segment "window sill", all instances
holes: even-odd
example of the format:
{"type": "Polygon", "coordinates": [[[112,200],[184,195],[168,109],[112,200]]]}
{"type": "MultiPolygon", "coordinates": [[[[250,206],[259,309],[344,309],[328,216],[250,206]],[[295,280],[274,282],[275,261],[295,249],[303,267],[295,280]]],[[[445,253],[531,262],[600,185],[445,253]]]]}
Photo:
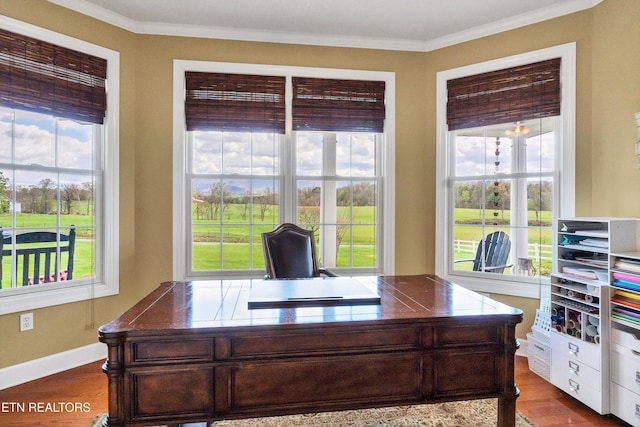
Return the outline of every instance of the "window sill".
{"type": "Polygon", "coordinates": [[[13,289],[3,290],[0,296],[0,315],[13,313],[92,299],[119,294],[119,287],[117,281],[111,285],[103,284],[88,284],[84,283],[57,285],[53,285],[48,288],[41,286],[31,286],[27,288],[13,289]]]}
{"type": "Polygon", "coordinates": [[[443,277],[447,281],[457,284],[473,291],[481,293],[500,294],[518,297],[533,298],[537,299],[548,292],[549,284],[549,278],[531,278],[505,275],[501,275],[495,278],[481,278],[458,274],[450,274],[443,277]]]}

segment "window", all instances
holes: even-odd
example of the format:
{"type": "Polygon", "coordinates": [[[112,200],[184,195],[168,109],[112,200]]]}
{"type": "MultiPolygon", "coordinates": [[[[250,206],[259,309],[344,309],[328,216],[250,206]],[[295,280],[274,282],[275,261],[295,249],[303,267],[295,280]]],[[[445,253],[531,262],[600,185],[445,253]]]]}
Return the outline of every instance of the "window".
{"type": "MultiPolygon", "coordinates": [[[[117,228],[118,203],[117,194],[117,118],[119,58],[116,52],[6,18],[2,18],[0,32],[1,41],[0,68],[3,78],[0,84],[0,226],[2,230],[2,256],[0,296],[0,314],[54,305],[114,294],[118,291],[117,228]],[[51,271],[45,273],[42,268],[38,277],[30,277],[32,270],[24,274],[19,235],[32,231],[51,232],[54,236],[51,271]],[[73,263],[69,263],[70,252],[66,250],[66,236],[75,235],[73,263]]],[[[29,258],[30,265],[36,264],[35,258],[29,258]]]]}
{"type": "Polygon", "coordinates": [[[393,219],[393,137],[393,73],[364,72],[185,61],[174,61],[174,194],[180,202],[174,203],[174,278],[179,280],[210,277],[262,277],[265,271],[261,234],[284,222],[293,222],[315,231],[321,264],[346,274],[379,274],[393,270],[393,246],[381,244],[392,239],[393,227],[383,226],[393,219]]]}
{"type": "Polygon", "coordinates": [[[452,281],[480,291],[535,297],[540,296],[541,284],[547,284],[553,257],[553,228],[556,217],[573,215],[574,140],[575,70],[575,46],[570,44],[526,54],[444,72],[438,74],[438,167],[437,210],[436,273],[452,281]],[[504,232],[498,244],[489,243],[494,232],[504,232]]]}

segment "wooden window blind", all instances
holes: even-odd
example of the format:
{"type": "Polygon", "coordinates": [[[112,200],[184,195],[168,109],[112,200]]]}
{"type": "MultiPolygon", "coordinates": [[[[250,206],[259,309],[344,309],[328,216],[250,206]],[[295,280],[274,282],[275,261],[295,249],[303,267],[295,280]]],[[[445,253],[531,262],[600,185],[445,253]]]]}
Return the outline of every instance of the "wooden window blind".
{"type": "Polygon", "coordinates": [[[6,107],[27,110],[92,123],[103,124],[106,112],[106,83],[107,61],[104,59],[15,33],[0,28],[0,104],[6,107]]]}
{"type": "Polygon", "coordinates": [[[292,105],[293,125],[293,130],[334,131],[369,132],[383,132],[385,115],[385,81],[369,81],[294,77],[292,81],[293,85],[293,101],[292,105]]]}
{"type": "Polygon", "coordinates": [[[560,115],[560,58],[525,65],[449,80],[447,84],[447,119],[448,129],[452,130],[522,121],[560,115]]]}
{"type": "Polygon", "coordinates": [[[187,131],[202,130],[285,133],[285,77],[201,72],[186,72],[186,90],[185,111],[187,131]]]}

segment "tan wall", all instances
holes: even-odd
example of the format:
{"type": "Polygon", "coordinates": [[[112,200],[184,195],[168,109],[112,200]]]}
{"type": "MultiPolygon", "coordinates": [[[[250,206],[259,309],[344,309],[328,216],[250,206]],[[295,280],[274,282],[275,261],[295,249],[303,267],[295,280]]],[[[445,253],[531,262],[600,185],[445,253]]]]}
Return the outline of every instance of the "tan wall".
{"type": "Polygon", "coordinates": [[[97,342],[97,328],[121,313],[125,307],[130,306],[141,293],[136,282],[135,253],[136,224],[135,219],[135,140],[136,124],[134,120],[135,110],[135,72],[136,68],[135,39],[133,34],[56,6],[41,0],[0,0],[0,14],[115,50],[120,52],[121,67],[120,178],[120,295],[98,299],[93,302],[80,302],[34,310],[34,330],[19,333],[19,313],[0,316],[0,368],[61,352],[97,342]]]}
{"type": "Polygon", "coordinates": [[[592,125],[592,164],[583,166],[591,169],[592,188],[591,215],[602,216],[640,217],[640,171],[634,145],[638,138],[634,117],[634,112],[640,112],[640,26],[638,22],[640,15],[640,2],[636,0],[606,0],[594,10],[593,41],[593,70],[591,88],[593,96],[591,121],[592,125]]]}
{"type": "MultiPolygon", "coordinates": [[[[162,281],[171,279],[172,251],[171,229],[172,145],[172,59],[185,59],[392,71],[396,73],[396,205],[410,208],[396,209],[396,274],[433,273],[435,242],[435,73],[442,70],[574,41],[577,45],[578,65],[577,158],[577,215],[600,215],[640,216],[640,200],[629,193],[640,184],[640,175],[633,152],[635,138],[634,111],[640,111],[639,79],[637,75],[638,52],[627,51],[640,36],[640,28],[631,24],[634,17],[640,17],[640,3],[635,0],[608,0],[593,9],[520,29],[428,53],[318,47],[157,36],[135,35],[40,0],[0,0],[0,13],[33,24],[113,49],[121,52],[120,181],[120,295],[89,302],[74,303],[34,311],[34,331],[18,332],[18,313],[0,316],[0,368],[97,342],[97,328],[122,312],[162,281]]],[[[493,295],[498,299],[526,310],[525,322],[518,328],[518,336],[523,337],[530,328],[538,300],[493,295]]]]}

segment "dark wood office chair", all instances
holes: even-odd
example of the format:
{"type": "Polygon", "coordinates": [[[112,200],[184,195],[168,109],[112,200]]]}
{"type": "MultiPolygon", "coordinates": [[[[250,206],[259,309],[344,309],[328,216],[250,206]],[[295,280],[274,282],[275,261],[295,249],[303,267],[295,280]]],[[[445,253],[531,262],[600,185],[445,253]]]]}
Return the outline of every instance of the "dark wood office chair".
{"type": "Polygon", "coordinates": [[[461,262],[473,262],[473,271],[481,271],[495,273],[503,273],[506,268],[512,267],[512,264],[506,264],[510,251],[511,243],[508,235],[500,230],[487,235],[485,239],[482,240],[478,246],[475,258],[471,259],[457,260],[456,263],[461,262]],[[483,253],[484,255],[484,267],[483,264],[483,253]]]}
{"type": "Polygon", "coordinates": [[[319,277],[323,275],[331,277],[338,276],[327,269],[319,268],[316,253],[315,237],[313,231],[304,229],[294,224],[284,223],[271,232],[262,233],[262,239],[266,270],[267,270],[266,279],[293,279],[319,277]]]}
{"type": "MultiPolygon", "coordinates": [[[[23,286],[67,280],[71,280],[73,276],[75,241],[76,229],[72,225],[68,234],[59,233],[60,245],[60,271],[57,270],[57,249],[58,233],[39,231],[16,234],[16,272],[17,282],[23,286]],[[68,253],[66,268],[62,261],[62,256],[64,252],[68,253]]],[[[3,258],[12,256],[11,244],[12,236],[3,236],[0,240],[0,286],[3,282],[2,262],[3,258]]]]}

